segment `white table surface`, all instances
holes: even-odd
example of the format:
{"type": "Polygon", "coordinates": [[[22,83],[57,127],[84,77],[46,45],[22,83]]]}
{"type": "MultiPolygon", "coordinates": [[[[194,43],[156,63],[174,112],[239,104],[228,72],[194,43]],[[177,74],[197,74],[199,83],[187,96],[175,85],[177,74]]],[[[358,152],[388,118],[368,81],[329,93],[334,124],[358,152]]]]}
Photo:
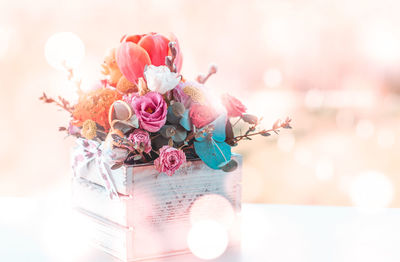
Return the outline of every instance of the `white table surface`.
{"type": "MultiPolygon", "coordinates": [[[[386,209],[371,213],[360,212],[357,208],[344,207],[295,206],[285,205],[244,204],[242,215],[242,247],[240,252],[227,252],[215,261],[239,262],[244,261],[321,262],[340,261],[349,262],[361,261],[400,262],[400,209],[386,209]]],[[[68,205],[62,203],[13,198],[0,198],[0,261],[11,262],[25,262],[72,261],[111,262],[118,261],[110,256],[88,247],[85,242],[76,237],[72,220],[69,216],[68,205]]],[[[173,261],[182,262],[203,261],[191,255],[183,255],[157,261],[173,261]]]]}

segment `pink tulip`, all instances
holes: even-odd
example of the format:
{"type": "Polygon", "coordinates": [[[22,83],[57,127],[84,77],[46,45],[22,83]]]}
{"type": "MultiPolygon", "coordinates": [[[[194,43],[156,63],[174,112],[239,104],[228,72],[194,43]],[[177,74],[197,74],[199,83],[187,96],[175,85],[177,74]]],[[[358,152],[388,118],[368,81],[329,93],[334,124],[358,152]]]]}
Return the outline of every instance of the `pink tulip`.
{"type": "Polygon", "coordinates": [[[152,64],[156,66],[165,65],[165,57],[168,56],[169,50],[168,43],[169,45],[170,40],[167,38],[159,34],[155,34],[153,35],[147,35],[141,38],[139,42],[138,41],[138,45],[144,48],[147,52],[150,57],[151,61],[152,64]]]}
{"type": "Polygon", "coordinates": [[[165,57],[171,54],[168,45],[170,41],[176,42],[177,55],[174,62],[178,73],[180,72],[182,65],[182,55],[177,38],[173,35],[169,38],[157,33],[150,33],[145,35],[134,35],[124,36],[121,40],[121,44],[117,51],[116,59],[120,70],[125,77],[132,83],[137,83],[138,79],[143,76],[143,73],[145,66],[151,64],[156,66],[165,65],[165,57]]]}
{"type": "Polygon", "coordinates": [[[134,43],[130,42],[122,42],[117,51],[116,58],[117,63],[119,68],[121,72],[129,81],[133,83],[137,83],[138,79],[143,76],[145,66],[151,64],[150,58],[145,49],[134,43]]]}

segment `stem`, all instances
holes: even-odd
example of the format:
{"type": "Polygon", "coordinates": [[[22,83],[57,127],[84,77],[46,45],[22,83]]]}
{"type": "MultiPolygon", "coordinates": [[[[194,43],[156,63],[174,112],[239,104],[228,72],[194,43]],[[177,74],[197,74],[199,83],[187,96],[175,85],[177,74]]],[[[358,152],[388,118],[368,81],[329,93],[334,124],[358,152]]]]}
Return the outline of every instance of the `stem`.
{"type": "Polygon", "coordinates": [[[58,106],[62,108],[68,112],[72,114],[73,112],[71,108],[64,107],[64,105],[63,105],[57,101],[54,100],[54,103],[58,106]]]}
{"type": "Polygon", "coordinates": [[[277,129],[272,128],[272,129],[267,130],[263,130],[259,132],[245,135],[241,135],[233,138],[232,140],[235,140],[237,142],[243,139],[244,138],[248,137],[262,134],[267,133],[274,131],[275,132],[279,130],[277,129]]]}
{"type": "Polygon", "coordinates": [[[156,153],[155,154],[159,155],[159,153],[153,149],[152,148],[152,152],[156,153]]]}
{"type": "Polygon", "coordinates": [[[178,150],[190,149],[194,147],[193,144],[191,145],[183,145],[177,149],[180,149],[178,150]]]}
{"type": "Polygon", "coordinates": [[[160,136],[160,134],[158,134],[152,137],[151,136],[151,140],[152,140],[160,136]]]}
{"type": "Polygon", "coordinates": [[[168,66],[171,72],[175,72],[176,73],[177,69],[176,71],[176,66],[174,64],[175,58],[176,60],[176,55],[177,51],[175,45],[176,47],[176,43],[174,42],[169,42],[168,46],[170,51],[171,51],[171,65],[168,66]],[[172,50],[173,49],[175,50],[172,50]]]}
{"type": "Polygon", "coordinates": [[[197,81],[202,84],[203,84],[207,81],[209,77],[217,72],[217,69],[215,65],[211,65],[213,66],[210,66],[209,71],[205,77],[203,78],[200,74],[197,78],[197,81]]]}
{"type": "Polygon", "coordinates": [[[59,97],[58,100],[60,101],[58,101],[55,99],[48,97],[44,92],[43,94],[39,99],[46,103],[53,103],[70,113],[72,116],[73,111],[73,107],[69,105],[69,103],[64,99],[59,97]]]}

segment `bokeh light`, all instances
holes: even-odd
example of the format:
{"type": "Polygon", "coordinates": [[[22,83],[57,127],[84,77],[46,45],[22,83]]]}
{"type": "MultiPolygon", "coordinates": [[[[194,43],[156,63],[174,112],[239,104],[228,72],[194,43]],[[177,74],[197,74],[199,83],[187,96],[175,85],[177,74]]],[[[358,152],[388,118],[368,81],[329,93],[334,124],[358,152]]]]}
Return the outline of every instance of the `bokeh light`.
{"type": "Polygon", "coordinates": [[[373,61],[388,64],[396,62],[400,59],[400,39],[397,33],[395,32],[393,27],[386,21],[383,20],[379,21],[367,22],[364,32],[362,34],[362,40],[364,51],[368,57],[372,59],[373,61]]]}
{"type": "Polygon", "coordinates": [[[215,221],[211,220],[197,221],[192,227],[189,232],[187,240],[188,246],[191,252],[197,257],[207,260],[215,259],[224,253],[228,245],[229,240],[227,230],[222,225],[215,221]]]}
{"type": "Polygon", "coordinates": [[[59,70],[64,70],[67,68],[71,68],[73,69],[80,65],[85,53],[85,49],[84,45],[82,41],[76,34],[69,32],[59,32],[51,36],[47,41],[45,47],[45,56],[49,64],[53,67],[59,70]]]}
{"type": "Polygon", "coordinates": [[[208,220],[216,221],[225,228],[228,229],[231,227],[235,219],[235,214],[231,203],[224,197],[220,195],[214,194],[208,194],[202,196],[195,200],[190,209],[190,221],[192,225],[193,225],[201,221],[208,220]]]}
{"type": "Polygon", "coordinates": [[[375,171],[366,171],[357,176],[352,183],[350,187],[350,196],[353,204],[363,210],[368,211],[374,212],[382,208],[387,207],[390,205],[394,195],[394,191],[392,182],[382,173],[375,171]]]}

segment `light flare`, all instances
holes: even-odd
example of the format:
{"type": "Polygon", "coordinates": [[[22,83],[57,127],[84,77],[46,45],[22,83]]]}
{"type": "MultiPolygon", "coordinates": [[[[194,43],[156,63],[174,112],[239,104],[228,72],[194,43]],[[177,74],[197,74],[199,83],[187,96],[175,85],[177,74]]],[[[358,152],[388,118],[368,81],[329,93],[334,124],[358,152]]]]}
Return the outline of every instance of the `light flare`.
{"type": "Polygon", "coordinates": [[[375,212],[390,205],[393,199],[394,194],[394,190],[392,182],[382,173],[375,171],[366,171],[357,176],[351,184],[350,187],[350,196],[352,203],[361,209],[361,210],[369,212],[375,212]]]}
{"type": "Polygon", "coordinates": [[[192,205],[190,209],[190,221],[192,225],[205,220],[210,220],[218,222],[222,226],[226,229],[229,229],[232,225],[235,219],[235,213],[233,209],[232,205],[225,197],[215,194],[208,194],[198,198],[192,205]]]}
{"type": "Polygon", "coordinates": [[[213,220],[203,220],[195,223],[190,230],[187,239],[188,246],[191,252],[197,257],[205,260],[209,260],[214,259],[222,255],[225,251],[228,245],[229,240],[227,231],[224,226],[213,220]]]}
{"type": "Polygon", "coordinates": [[[53,67],[58,70],[64,70],[67,68],[75,69],[80,64],[83,58],[85,53],[85,49],[84,45],[82,41],[76,34],[69,32],[59,32],[51,36],[47,41],[45,45],[45,56],[48,63],[53,67]]]}

